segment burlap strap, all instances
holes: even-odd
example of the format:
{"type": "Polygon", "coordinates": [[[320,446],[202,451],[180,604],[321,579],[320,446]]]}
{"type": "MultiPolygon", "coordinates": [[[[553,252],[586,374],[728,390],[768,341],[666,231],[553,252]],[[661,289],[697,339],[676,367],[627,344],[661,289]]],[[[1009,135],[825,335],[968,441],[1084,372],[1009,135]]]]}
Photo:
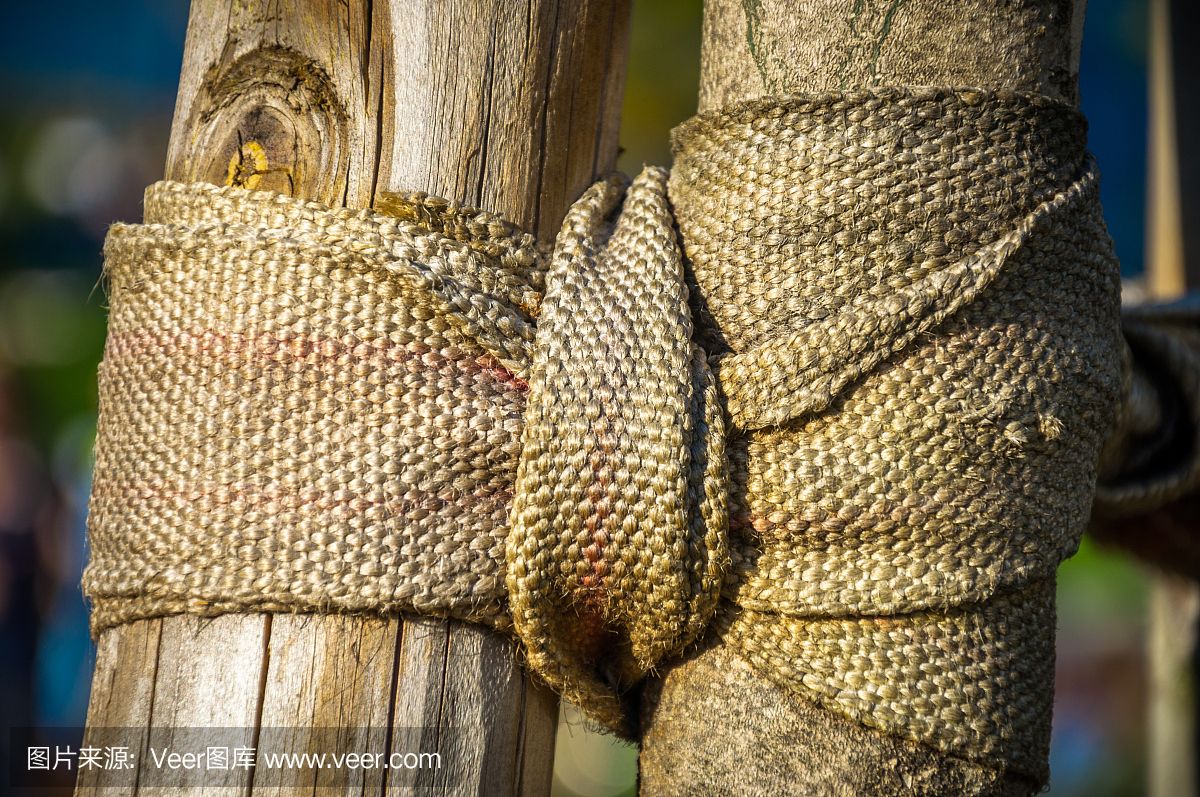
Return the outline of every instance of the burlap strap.
{"type": "MultiPolygon", "coordinates": [[[[146,224],[113,226],[105,249],[111,304],[90,522],[92,557],[85,578],[96,630],[131,619],[187,611],[415,611],[512,627],[536,672],[606,725],[633,734],[624,697],[639,679],[710,630],[777,682],[874,727],[1044,778],[1052,693],[1055,566],[1074,549],[1090,514],[1100,450],[1118,420],[1124,388],[1148,385],[1147,376],[1124,381],[1118,271],[1104,228],[1082,120],[1073,109],[1038,96],[935,89],[887,89],[757,101],[693,119],[675,132],[675,168],[597,183],[573,206],[551,253],[499,217],[421,195],[386,197],[379,212],[338,210],[265,193],[161,182],[147,191],[146,224]]],[[[1153,438],[1157,414],[1130,400],[1123,427],[1153,438]]],[[[1164,328],[1157,319],[1129,322],[1135,355],[1164,328]]],[[[1190,474],[1166,493],[1193,489],[1190,474]]]]}
{"type": "Polygon", "coordinates": [[[595,184],[569,211],[555,248],[540,316],[508,541],[509,608],[531,667],[568,698],[611,727],[634,733],[618,697],[664,658],[678,654],[707,627],[716,604],[728,560],[726,545],[728,480],[723,419],[712,374],[702,352],[694,345],[682,265],[666,197],[666,171],[649,167],[626,192],[618,179],[595,184]]]}

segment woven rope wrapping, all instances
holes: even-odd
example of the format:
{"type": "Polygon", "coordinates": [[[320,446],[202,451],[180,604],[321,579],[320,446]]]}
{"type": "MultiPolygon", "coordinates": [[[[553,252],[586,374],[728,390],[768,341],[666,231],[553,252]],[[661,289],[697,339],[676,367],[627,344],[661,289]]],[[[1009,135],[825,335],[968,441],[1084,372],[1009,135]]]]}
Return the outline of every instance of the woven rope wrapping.
{"type": "Polygon", "coordinates": [[[756,103],[694,119],[676,132],[671,200],[701,301],[698,322],[730,403],[741,396],[726,380],[729,360],[747,361],[745,389],[761,397],[782,386],[760,425],[730,440],[732,571],[717,623],[727,641],[778,681],[863,721],[962,754],[1001,760],[1036,778],[1044,775],[1053,673],[1053,572],[1074,549],[1089,515],[1097,455],[1119,399],[1118,271],[1102,221],[1081,118],[1071,109],[1039,98],[959,92],[885,91],[756,103]],[[787,363],[762,362],[763,341],[786,341],[787,363]]]}
{"type": "Polygon", "coordinates": [[[1053,677],[1053,568],[1074,549],[1090,511],[1098,457],[1123,391],[1117,279],[1078,113],[1037,96],[899,89],[761,101],[694,119],[675,133],[676,168],[597,184],[572,208],[552,253],[497,217],[420,195],[390,198],[381,213],[335,210],[274,195],[165,183],[148,190],[145,225],[113,227],[105,250],[111,307],[91,516],[92,559],[85,577],[96,630],[131,619],[187,611],[419,611],[513,628],[536,671],[604,723],[630,733],[621,692],[710,628],[776,681],[875,727],[1043,777],[1053,677]]]}
{"type": "Polygon", "coordinates": [[[725,572],[728,480],[724,448],[724,425],[712,373],[693,338],[683,271],[666,197],[666,172],[648,168],[629,189],[615,225],[607,218],[620,203],[624,187],[615,179],[594,185],[569,211],[556,245],[540,316],[508,549],[510,609],[531,666],[562,693],[604,723],[632,735],[616,692],[632,686],[660,660],[678,653],[704,630],[712,616],[725,572]],[[603,673],[591,663],[604,660],[603,673]]]}
{"type": "Polygon", "coordinates": [[[91,557],[84,584],[94,601],[93,628],[164,613],[260,610],[417,610],[505,625],[504,545],[527,386],[477,343],[449,303],[489,295],[473,319],[519,355],[532,341],[519,306],[535,306],[543,283],[536,247],[501,221],[417,197],[407,206],[415,221],[326,208],[269,194],[162,183],[147,190],[144,225],[113,227],[105,251],[110,300],[109,332],[100,377],[101,408],[89,521],[91,557]]]}

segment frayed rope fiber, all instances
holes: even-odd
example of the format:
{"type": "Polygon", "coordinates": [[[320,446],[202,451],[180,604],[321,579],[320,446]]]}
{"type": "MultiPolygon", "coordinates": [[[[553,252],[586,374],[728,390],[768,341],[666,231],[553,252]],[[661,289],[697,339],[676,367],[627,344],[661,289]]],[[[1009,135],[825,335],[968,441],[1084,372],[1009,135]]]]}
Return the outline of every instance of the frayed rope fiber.
{"type": "Polygon", "coordinates": [[[628,696],[639,680],[707,634],[716,633],[769,678],[865,724],[1044,779],[1052,697],[1055,566],[1073,551],[1090,515],[1104,443],[1107,508],[1176,497],[1195,489],[1195,468],[1146,465],[1171,447],[1156,442],[1155,423],[1192,424],[1195,413],[1140,408],[1181,361],[1152,355],[1161,325],[1143,312],[1132,351],[1150,365],[1130,368],[1118,313],[1120,276],[1102,220],[1083,119],[1072,108],[1035,95],[940,89],[882,89],[762,100],[695,117],[674,132],[675,168],[597,182],[570,210],[552,249],[497,216],[419,194],[385,197],[378,212],[334,209],[263,192],[162,182],[147,190],[144,225],[114,225],[104,248],[111,305],[90,519],[91,561],[84,577],[96,631],[135,619],[184,612],[414,612],[483,622],[521,638],[530,668],[592,716],[618,732],[634,735],[628,696]],[[1165,494],[1151,483],[1168,470],[1176,480],[1165,494]]]}

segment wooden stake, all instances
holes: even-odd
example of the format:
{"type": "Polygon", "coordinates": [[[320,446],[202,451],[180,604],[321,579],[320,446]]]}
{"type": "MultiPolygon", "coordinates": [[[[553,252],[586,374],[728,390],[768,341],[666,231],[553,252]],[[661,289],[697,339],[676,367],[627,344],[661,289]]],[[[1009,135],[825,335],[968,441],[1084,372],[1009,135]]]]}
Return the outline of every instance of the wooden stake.
{"type": "Polygon", "coordinates": [[[809,0],[799,3],[783,0],[705,0],[699,106],[704,111],[758,96],[794,92],[840,91],[864,86],[929,85],[1030,90],[1076,102],[1079,49],[1086,0],[1042,0],[1013,4],[976,0],[809,0]]]}
{"type": "MultiPolygon", "coordinates": [[[[1200,129],[1200,93],[1193,84],[1200,56],[1186,36],[1196,29],[1193,5],[1175,0],[1155,0],[1151,5],[1150,47],[1150,96],[1147,210],[1147,288],[1153,298],[1171,298],[1200,287],[1200,233],[1195,222],[1200,212],[1200,159],[1191,147],[1180,146],[1200,129]]],[[[1196,648],[1200,609],[1200,588],[1193,582],[1167,574],[1155,574],[1150,581],[1148,658],[1150,671],[1149,708],[1148,794],[1152,797],[1191,797],[1197,794],[1197,682],[1196,648]]]]}
{"type": "MultiPolygon", "coordinates": [[[[168,179],[238,185],[352,207],[368,207],[382,191],[422,190],[504,214],[551,240],[569,203],[595,178],[615,166],[630,0],[528,0],[510,3],[463,0],[193,0],[166,170],[168,179]]],[[[365,749],[370,728],[397,728],[392,747],[406,753],[440,749],[455,768],[422,774],[418,782],[454,794],[547,794],[550,783],[558,700],[524,676],[510,641],[478,627],[437,619],[340,616],[232,615],[211,619],[183,616],[136,622],[108,631],[100,637],[88,726],[144,728],[136,766],[146,765],[146,746],[168,744],[174,727],[294,727],[295,751],[309,750],[307,728],[346,727],[343,750],[365,749]],[[397,730],[419,728],[420,739],[397,730]]],[[[206,793],[259,792],[273,784],[264,771],[247,770],[234,787],[206,793]]],[[[388,786],[387,773],[374,770],[346,787],[346,793],[375,792],[388,786]]],[[[112,782],[110,773],[95,769],[80,775],[80,792],[112,782]]],[[[190,783],[206,782],[202,771],[190,783]]]]}
{"type": "MultiPolygon", "coordinates": [[[[704,111],[762,95],[843,90],[872,85],[933,85],[1030,90],[1076,102],[1078,61],[1084,10],[1084,0],[1039,0],[1016,4],[971,0],[705,0],[699,107],[704,111]]],[[[775,687],[718,644],[675,666],[645,692],[647,722],[640,761],[643,795],[691,794],[701,783],[709,794],[759,793],[908,795],[1019,794],[1029,790],[1029,784],[974,763],[938,754],[928,747],[876,732],[775,687]]]]}

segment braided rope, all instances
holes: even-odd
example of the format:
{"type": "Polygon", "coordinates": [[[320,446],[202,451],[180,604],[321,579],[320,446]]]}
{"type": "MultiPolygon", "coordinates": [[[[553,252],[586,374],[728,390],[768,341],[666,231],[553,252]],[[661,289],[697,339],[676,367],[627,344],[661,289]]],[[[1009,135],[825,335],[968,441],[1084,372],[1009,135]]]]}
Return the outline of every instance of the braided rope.
{"type": "MultiPolygon", "coordinates": [[[[92,558],[84,578],[96,629],[158,614],[248,611],[417,611],[509,628],[522,640],[530,667],[605,725],[631,735],[629,688],[707,632],[716,633],[774,680],[863,722],[955,754],[997,761],[1036,778],[1045,777],[1053,667],[1053,569],[1072,552],[1089,517],[1101,448],[1117,420],[1124,382],[1118,271],[1102,221],[1082,120],[1073,109],[1038,96],[935,89],[885,89],[758,101],[693,119],[675,132],[675,169],[598,182],[571,208],[552,252],[497,216],[418,194],[386,197],[379,212],[338,210],[270,194],[162,182],[148,189],[144,225],[114,225],[104,248],[111,300],[90,523],[92,558]]],[[[1123,429],[1153,425],[1154,414],[1129,401],[1123,429]]]]}

